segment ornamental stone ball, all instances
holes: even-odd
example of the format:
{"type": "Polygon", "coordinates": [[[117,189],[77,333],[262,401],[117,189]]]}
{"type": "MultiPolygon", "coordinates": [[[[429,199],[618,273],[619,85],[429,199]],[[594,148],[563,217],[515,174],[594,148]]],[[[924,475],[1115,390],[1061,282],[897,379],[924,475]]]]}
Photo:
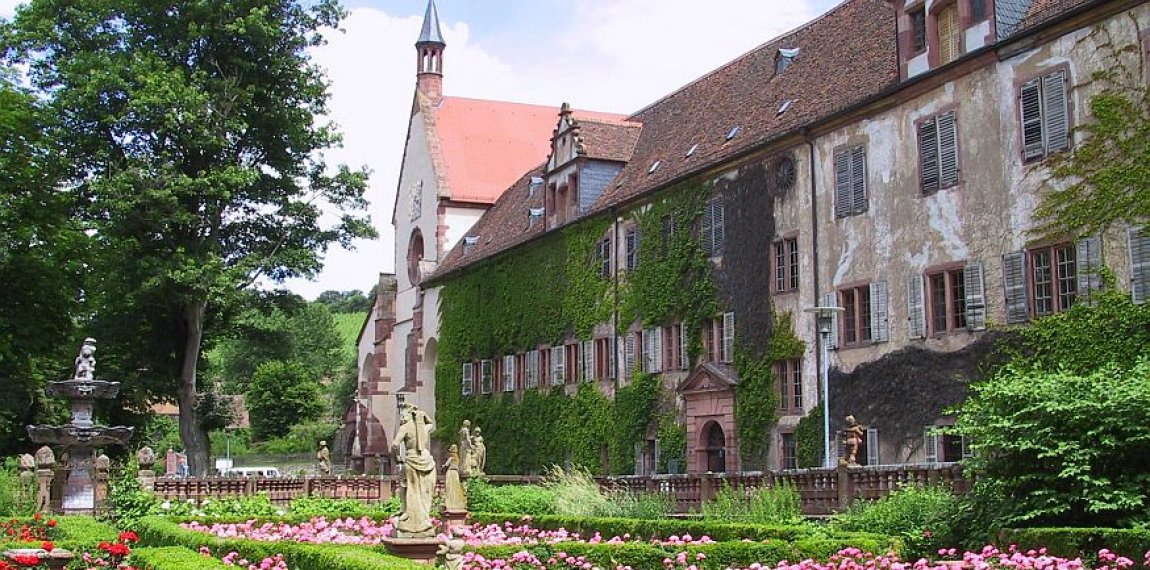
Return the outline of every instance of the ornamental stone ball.
{"type": "Polygon", "coordinates": [[[138,464],[141,469],[150,470],[153,465],[154,465],[156,458],[154,451],[149,446],[144,446],[137,451],[137,460],[138,464]]]}
{"type": "Polygon", "coordinates": [[[35,456],[35,462],[38,468],[43,469],[50,469],[55,465],[56,461],[54,453],[46,444],[37,450],[35,456]]]}

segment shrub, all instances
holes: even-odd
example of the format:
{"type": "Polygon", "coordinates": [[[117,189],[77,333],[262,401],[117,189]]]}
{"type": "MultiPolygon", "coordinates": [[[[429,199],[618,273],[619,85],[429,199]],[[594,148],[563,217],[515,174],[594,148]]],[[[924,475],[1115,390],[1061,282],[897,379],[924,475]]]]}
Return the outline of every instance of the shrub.
{"type": "Polygon", "coordinates": [[[791,485],[781,485],[751,489],[735,488],[724,482],[713,500],[705,502],[702,506],[702,513],[704,520],[724,521],[730,520],[750,523],[787,525],[800,523],[802,519],[799,492],[791,485]]]}
{"type": "Polygon", "coordinates": [[[552,466],[544,480],[544,486],[552,491],[555,497],[555,513],[564,516],[600,516],[609,510],[610,497],[601,492],[597,481],[584,469],[563,470],[558,467],[552,466]]]}
{"type": "Polygon", "coordinates": [[[1027,529],[1003,529],[998,532],[996,538],[999,544],[1016,544],[1021,550],[1044,548],[1052,555],[1071,558],[1080,557],[1090,565],[1094,566],[1098,561],[1098,552],[1105,548],[1116,554],[1129,558],[1137,563],[1145,560],[1145,554],[1150,552],[1150,530],[1139,529],[1085,528],[1029,528],[1027,529]]]}
{"type": "Polygon", "coordinates": [[[140,547],[133,549],[131,556],[136,567],[146,570],[221,570],[233,568],[226,565],[218,559],[203,555],[198,552],[188,548],[177,546],[167,547],[140,547]]]}
{"type": "Polygon", "coordinates": [[[288,512],[293,516],[305,517],[316,516],[341,517],[359,517],[363,516],[376,517],[390,516],[399,512],[401,505],[399,496],[393,496],[383,503],[369,505],[354,499],[336,499],[317,497],[301,497],[291,501],[288,512]]]}
{"type": "Polygon", "coordinates": [[[24,482],[19,477],[16,459],[7,459],[0,467],[0,516],[7,517],[32,514],[35,508],[36,492],[36,485],[34,477],[24,482]]]}
{"type": "Polygon", "coordinates": [[[857,501],[847,510],[832,517],[831,524],[832,528],[845,531],[872,532],[900,537],[903,542],[907,559],[934,555],[941,546],[954,546],[953,535],[949,521],[957,502],[953,494],[949,490],[939,487],[924,488],[911,486],[896,490],[889,495],[876,501],[857,501]]]}
{"type": "Polygon", "coordinates": [[[519,485],[497,486],[491,485],[485,478],[470,478],[467,484],[468,508],[473,512],[499,512],[514,513],[555,514],[555,495],[553,490],[535,485],[519,485]]]}

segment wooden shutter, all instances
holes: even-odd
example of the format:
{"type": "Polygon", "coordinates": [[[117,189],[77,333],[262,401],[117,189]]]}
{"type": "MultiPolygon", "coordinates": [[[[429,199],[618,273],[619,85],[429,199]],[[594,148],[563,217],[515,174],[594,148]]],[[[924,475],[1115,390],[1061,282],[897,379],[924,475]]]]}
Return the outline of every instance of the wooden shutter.
{"type": "Polygon", "coordinates": [[[472,394],[473,388],[473,363],[463,363],[462,380],[462,395],[467,396],[472,394]]]}
{"type": "Polygon", "coordinates": [[[700,241],[704,250],[705,255],[709,257],[713,254],[713,245],[712,232],[713,226],[712,209],[709,202],[703,209],[702,218],[700,224],[700,241]]]}
{"type": "Polygon", "coordinates": [[[493,390],[493,364],[491,360],[481,360],[481,392],[484,394],[491,394],[493,390]]]}
{"type": "Polygon", "coordinates": [[[834,156],[835,178],[835,198],[834,209],[836,218],[842,218],[850,215],[851,211],[850,154],[845,148],[835,152],[834,156]]]}
{"type": "Polygon", "coordinates": [[[688,324],[684,321],[680,327],[680,354],[680,368],[687,370],[690,368],[690,362],[688,338],[688,324]]]}
{"type": "Polygon", "coordinates": [[[889,289],[886,281],[879,281],[870,283],[870,323],[873,342],[885,342],[890,340],[889,333],[889,289]]]}
{"type": "Polygon", "coordinates": [[[1076,245],[1076,256],[1077,292],[1078,298],[1088,301],[1092,298],[1094,292],[1100,290],[1102,286],[1100,271],[1101,263],[1101,240],[1099,236],[1091,236],[1078,241],[1076,245]]]}
{"type": "Polygon", "coordinates": [[[503,391],[508,392],[513,392],[515,388],[515,359],[514,355],[509,355],[503,357],[503,366],[502,375],[503,391]]]}
{"type": "Polygon", "coordinates": [[[958,183],[958,152],[956,127],[954,110],[938,116],[936,121],[937,127],[939,174],[939,187],[944,188],[952,186],[958,183]]]}
{"type": "Polygon", "coordinates": [[[1024,83],[1020,88],[1020,99],[1023,154],[1024,161],[1030,161],[1040,158],[1044,155],[1042,99],[1039,79],[1035,79],[1024,83]]]}
{"type": "Polygon", "coordinates": [[[939,166],[937,126],[935,117],[920,123],[918,133],[920,169],[920,178],[921,190],[923,194],[931,194],[939,189],[939,166]]]}
{"type": "Polygon", "coordinates": [[[1066,79],[1065,72],[1061,70],[1047,75],[1042,78],[1043,109],[1046,152],[1050,153],[1057,152],[1067,149],[1069,145],[1069,136],[1068,115],[1066,91],[1066,79]]]}
{"type": "Polygon", "coordinates": [[[938,437],[933,426],[927,426],[924,430],[924,441],[925,461],[928,463],[934,463],[938,462],[938,437]]]}
{"type": "Polygon", "coordinates": [[[722,327],[722,340],[720,361],[729,363],[733,361],[734,339],[734,312],[728,312],[723,314],[722,327]]]}
{"type": "Polygon", "coordinates": [[[985,330],[985,301],[983,268],[981,262],[973,262],[965,266],[963,274],[965,297],[965,316],[968,329],[972,331],[985,330]]]}
{"type": "Polygon", "coordinates": [[[865,152],[864,148],[860,145],[851,149],[851,172],[852,214],[859,214],[867,211],[867,194],[866,175],[865,152]]]}
{"type": "Polygon", "coordinates": [[[1128,233],[1128,241],[1131,269],[1131,291],[1133,303],[1142,303],[1150,298],[1150,226],[1140,228],[1129,228],[1128,233]]]}
{"type": "Polygon", "coordinates": [[[635,339],[633,334],[628,333],[624,335],[624,363],[623,378],[630,379],[632,375],[635,364],[635,339]]]}
{"type": "Polygon", "coordinates": [[[645,370],[649,373],[657,373],[661,371],[661,359],[662,351],[661,328],[655,327],[644,330],[645,358],[645,370]]]}
{"type": "Polygon", "coordinates": [[[908,338],[926,338],[926,322],[924,292],[924,277],[920,274],[909,277],[906,283],[908,319],[908,338]]]}
{"type": "Polygon", "coordinates": [[[595,354],[593,341],[588,340],[582,342],[582,380],[587,381],[594,379],[595,354]]]}
{"type": "Polygon", "coordinates": [[[1007,253],[1003,257],[1003,276],[1006,310],[1006,323],[1011,324],[1026,322],[1029,318],[1029,304],[1027,287],[1025,251],[1007,253]]]}
{"type": "Polygon", "coordinates": [[[618,348],[613,338],[607,340],[606,347],[608,355],[607,360],[607,378],[614,380],[617,376],[617,356],[616,352],[618,348]]]}
{"type": "Polygon", "coordinates": [[[712,255],[721,255],[722,253],[725,240],[724,215],[724,202],[722,196],[718,196],[711,202],[713,231],[713,238],[712,255]]]}
{"type": "Polygon", "coordinates": [[[527,388],[534,388],[538,386],[538,350],[532,350],[527,352],[526,359],[526,374],[525,383],[527,388]]]}
{"type": "Polygon", "coordinates": [[[939,12],[936,19],[939,44],[938,64],[944,65],[953,61],[961,55],[961,44],[960,40],[961,28],[958,18],[957,5],[951,5],[939,12]]]}
{"type": "MultiPolygon", "coordinates": [[[[831,330],[828,336],[828,349],[838,348],[839,328],[839,311],[834,311],[832,317],[831,330]]],[[[837,298],[837,292],[831,292],[824,295],[822,305],[828,307],[835,307],[839,306],[837,298]]]]}
{"type": "Polygon", "coordinates": [[[880,464],[879,446],[880,447],[878,428],[868,428],[866,432],[866,442],[867,464],[869,466],[875,466],[880,464]]]}

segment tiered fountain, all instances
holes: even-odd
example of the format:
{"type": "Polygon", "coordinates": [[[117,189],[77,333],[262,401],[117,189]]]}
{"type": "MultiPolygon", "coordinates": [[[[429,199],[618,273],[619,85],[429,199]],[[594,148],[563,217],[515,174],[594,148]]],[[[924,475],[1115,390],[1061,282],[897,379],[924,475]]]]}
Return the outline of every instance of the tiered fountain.
{"type": "Polygon", "coordinates": [[[120,387],[120,383],[95,380],[95,339],[86,338],[75,362],[75,371],[72,380],[48,382],[46,393],[52,396],[68,398],[73,416],[70,422],[61,426],[27,426],[29,436],[34,442],[64,447],[69,458],[68,469],[61,506],[64,513],[91,513],[95,508],[95,488],[92,475],[94,465],[93,452],[95,447],[109,445],[126,445],[134,432],[132,427],[95,425],[93,421],[95,399],[116,398],[120,387]]]}

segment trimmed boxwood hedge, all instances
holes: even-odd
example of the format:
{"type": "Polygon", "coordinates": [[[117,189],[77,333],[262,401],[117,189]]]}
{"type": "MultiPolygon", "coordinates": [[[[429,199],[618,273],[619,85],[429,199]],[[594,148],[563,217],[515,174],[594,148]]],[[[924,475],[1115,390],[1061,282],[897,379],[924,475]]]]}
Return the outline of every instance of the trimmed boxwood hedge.
{"type": "MultiPolygon", "coordinates": [[[[56,547],[77,552],[94,549],[102,541],[116,541],[119,531],[110,525],[89,516],[69,515],[69,516],[50,517],[58,522],[52,540],[56,547]]],[[[0,551],[11,548],[38,548],[40,543],[17,542],[0,537],[0,551]]],[[[20,523],[30,522],[31,518],[24,517],[15,519],[20,523]]]]}
{"type": "Polygon", "coordinates": [[[234,567],[228,566],[217,558],[206,557],[188,548],[177,546],[169,546],[165,547],[140,547],[132,549],[131,560],[135,567],[144,570],[213,570],[234,569],[234,567]]]}
{"type": "Polygon", "coordinates": [[[1105,548],[1119,555],[1129,557],[1138,567],[1146,568],[1144,563],[1146,554],[1150,551],[1150,529],[1080,528],[1032,528],[1028,529],[1003,529],[996,534],[997,544],[1004,548],[1009,545],[1016,545],[1024,550],[1035,549],[1045,547],[1050,554],[1068,558],[1081,557],[1087,564],[1097,562],[1097,551],[1105,548]]]}
{"type": "Polygon", "coordinates": [[[250,560],[282,554],[292,570],[373,570],[382,568],[404,570],[427,570],[427,566],[360,546],[327,544],[319,545],[289,541],[265,542],[246,539],[223,539],[201,532],[184,529],[176,522],[167,518],[151,516],[140,519],[137,530],[142,546],[182,546],[195,551],[205,545],[215,554],[225,554],[234,550],[250,560]]]}

